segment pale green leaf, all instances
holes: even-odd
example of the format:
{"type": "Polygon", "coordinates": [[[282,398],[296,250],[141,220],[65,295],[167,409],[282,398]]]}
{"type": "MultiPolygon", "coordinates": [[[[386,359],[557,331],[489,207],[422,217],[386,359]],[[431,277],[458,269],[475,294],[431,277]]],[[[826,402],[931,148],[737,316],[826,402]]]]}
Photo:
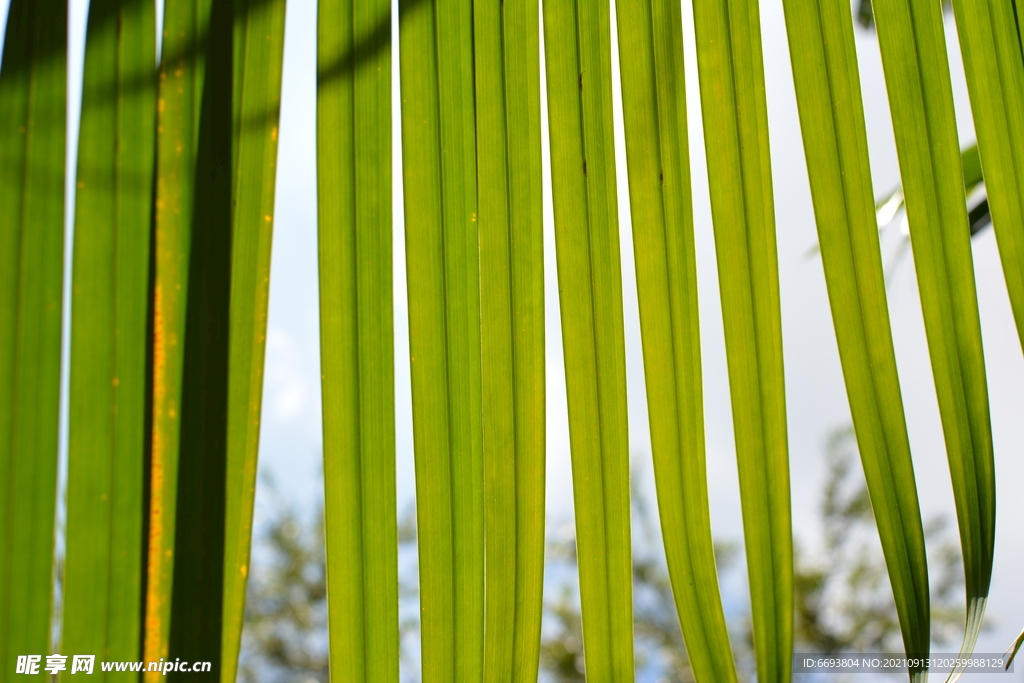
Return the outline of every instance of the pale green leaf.
{"type": "Polygon", "coordinates": [[[479,680],[483,672],[484,590],[484,486],[481,413],[481,365],[474,106],[472,6],[463,0],[402,0],[400,7],[400,57],[407,276],[418,525],[423,683],[479,680]]]}
{"type": "Polygon", "coordinates": [[[889,319],[878,232],[874,207],[866,134],[850,5],[844,0],[784,0],[793,72],[826,283],[853,421],[875,519],[878,528],[907,653],[924,658],[928,654],[930,639],[929,586],[924,536],[889,319]]]}
{"type": "Polygon", "coordinates": [[[543,234],[541,192],[539,29],[537,0],[512,0],[502,3],[480,0],[474,3],[475,82],[481,319],[485,543],[484,681],[498,683],[536,681],[538,673],[544,566],[545,424],[543,234]]]}
{"type": "Polygon", "coordinates": [[[875,17],[892,116],[925,327],[956,504],[964,562],[968,621],[961,652],[969,655],[980,630],[992,572],[995,514],[995,479],[987,386],[965,198],[951,86],[940,5],[926,0],[875,0],[875,17]]]}
{"type": "Polygon", "coordinates": [[[277,164],[278,126],[281,98],[286,0],[233,0],[233,91],[232,208],[228,391],[227,395],[223,613],[221,644],[221,683],[235,683],[243,625],[256,480],[269,293],[269,280],[277,164]]]}
{"type": "Polygon", "coordinates": [[[704,131],[738,464],[758,678],[761,683],[789,682],[793,641],[793,570],[789,475],[778,271],[765,93],[758,6],[756,0],[694,0],[694,15],[704,131]]]}
{"type": "Polygon", "coordinates": [[[321,357],[324,427],[325,530],[326,539],[331,677],[336,680],[384,683],[398,679],[399,656],[392,283],[391,82],[390,3],[386,0],[323,0],[318,7],[318,82],[317,133],[321,357]]]}
{"type": "Polygon", "coordinates": [[[545,0],[543,7],[556,249],[569,423],[584,652],[588,682],[603,683],[631,681],[634,675],[629,507],[629,474],[624,337],[612,111],[610,15],[607,1],[580,2],[545,0]]]}
{"type": "MultiPolygon", "coordinates": [[[[953,4],[976,132],[987,197],[1011,305],[1017,325],[1019,339],[1024,349],[1024,116],[1024,58],[1018,36],[1016,11],[1012,0],[955,0],[953,4]]],[[[965,162],[964,175],[968,183],[968,170],[965,162]]]]}
{"type": "Polygon", "coordinates": [[[736,672],[720,595],[711,530],[706,469],[696,262],[687,134],[681,11],[679,3],[672,0],[620,0],[616,3],[632,224],[653,454],[662,532],[676,606],[694,679],[699,682],[736,681],[736,672]]]}

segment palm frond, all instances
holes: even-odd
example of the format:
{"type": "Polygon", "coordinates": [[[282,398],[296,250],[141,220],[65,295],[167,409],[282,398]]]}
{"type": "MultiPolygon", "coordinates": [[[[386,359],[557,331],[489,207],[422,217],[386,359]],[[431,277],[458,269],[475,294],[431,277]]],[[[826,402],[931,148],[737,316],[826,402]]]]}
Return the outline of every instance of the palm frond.
{"type": "Polygon", "coordinates": [[[482,372],[485,575],[484,681],[525,683],[538,677],[544,566],[545,425],[543,235],[541,181],[539,35],[537,0],[519,0],[502,3],[474,2],[474,36],[482,372]]]}
{"type": "Polygon", "coordinates": [[[325,522],[331,676],[337,680],[379,682],[396,680],[399,664],[394,380],[392,288],[391,89],[390,3],[385,0],[336,0],[318,5],[318,84],[317,133],[321,357],[324,428],[325,522]]]}
{"type": "Polygon", "coordinates": [[[632,680],[634,674],[629,506],[629,473],[624,338],[612,112],[610,16],[608,2],[571,2],[548,0],[543,6],[556,249],[569,421],[584,650],[588,680],[597,683],[632,680]]]}
{"type": "Polygon", "coordinates": [[[482,448],[478,238],[473,76],[473,29],[471,4],[460,0],[403,0],[400,6],[400,58],[406,242],[413,416],[418,522],[423,682],[428,683],[479,680],[483,671],[484,590],[484,487],[482,448]]]}
{"type": "Polygon", "coordinates": [[[964,210],[964,188],[940,5],[924,0],[876,0],[875,17],[891,110],[924,320],[954,493],[964,558],[968,618],[962,653],[970,654],[980,630],[992,572],[995,512],[994,464],[986,378],[967,217],[964,210]]]}
{"type": "Polygon", "coordinates": [[[229,372],[227,400],[223,610],[221,644],[221,682],[234,683],[242,632],[252,530],[263,382],[278,145],[278,124],[281,96],[285,18],[285,0],[233,0],[233,70],[232,91],[233,121],[230,266],[229,372]]]}
{"type": "MultiPolygon", "coordinates": [[[[157,121],[153,250],[152,427],[150,454],[150,499],[147,523],[147,555],[144,658],[152,662],[167,657],[170,635],[181,434],[183,380],[192,224],[196,210],[195,179],[206,56],[207,27],[211,0],[165,0],[161,60],[159,67],[157,121]]],[[[145,677],[149,683],[155,683],[161,676],[150,674],[145,677]]]]}
{"type": "Polygon", "coordinates": [[[872,189],[865,125],[849,5],[841,0],[787,0],[784,4],[796,90],[825,276],[853,420],[871,502],[884,553],[907,652],[926,656],[931,638],[928,573],[924,535],[890,325],[872,189]]]}
{"type": "Polygon", "coordinates": [[[982,165],[988,200],[1012,309],[1016,320],[1019,339],[1024,349],[1024,122],[1019,114],[1024,108],[1024,60],[1018,35],[1016,11],[1012,0],[991,0],[984,2],[967,2],[955,0],[953,4],[982,165]]]}
{"type": "Polygon", "coordinates": [[[701,359],[696,263],[687,134],[681,15],[679,2],[654,0],[619,0],[616,7],[620,45],[620,62],[633,235],[653,454],[662,530],[674,598],[695,681],[736,681],[736,673],[719,589],[710,520],[705,457],[701,359]]]}
{"type": "Polygon", "coordinates": [[[56,500],[64,229],[64,198],[67,32],[67,5],[60,0],[12,0],[9,9],[0,80],[0,476],[4,483],[0,488],[0,661],[4,662],[2,681],[13,674],[16,655],[48,651],[56,500]]]}
{"type": "Polygon", "coordinates": [[[144,484],[147,428],[151,218],[155,153],[156,74],[155,6],[151,3],[120,0],[96,0],[89,9],[78,160],[71,314],[70,418],[69,435],[65,581],[63,591],[62,647],[71,652],[102,652],[113,659],[134,659],[140,650],[140,617],[144,564],[144,484]]]}
{"type": "Polygon", "coordinates": [[[758,680],[767,683],[790,681],[793,636],[793,558],[779,285],[765,91],[758,6],[753,0],[694,0],[694,18],[712,214],[714,226],[745,535],[758,680]]]}

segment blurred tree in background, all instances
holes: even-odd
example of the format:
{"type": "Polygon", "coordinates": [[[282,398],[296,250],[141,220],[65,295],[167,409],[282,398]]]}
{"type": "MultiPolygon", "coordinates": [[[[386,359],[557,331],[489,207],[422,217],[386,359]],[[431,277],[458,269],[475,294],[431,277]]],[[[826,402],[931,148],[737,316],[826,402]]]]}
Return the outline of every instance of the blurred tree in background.
{"type": "MultiPolygon", "coordinates": [[[[828,473],[820,499],[821,543],[808,550],[798,547],[796,569],[796,651],[829,654],[876,651],[901,651],[899,624],[851,428],[833,431],[827,445],[828,473]]],[[[277,496],[272,481],[263,481],[267,495],[261,511],[265,516],[254,540],[254,562],[249,587],[240,671],[243,683],[326,683],[329,679],[323,517],[320,507],[307,519],[277,496]]],[[[644,472],[634,469],[632,486],[634,536],[633,569],[637,671],[665,683],[692,683],[693,679],[676,614],[657,525],[642,485],[644,472]]],[[[547,543],[545,588],[546,594],[541,660],[543,676],[556,683],[580,683],[585,680],[574,533],[570,523],[556,528],[547,543]]],[[[937,644],[953,643],[963,622],[963,576],[958,545],[944,518],[936,516],[927,525],[932,598],[933,641],[937,644]]],[[[402,670],[404,681],[417,681],[418,601],[415,512],[411,505],[401,517],[399,528],[402,670]]],[[[724,592],[738,670],[743,680],[752,680],[755,674],[748,605],[728,609],[740,601],[727,588],[724,592]]],[[[716,542],[716,557],[722,577],[743,569],[740,543],[729,540],[716,542]]]]}

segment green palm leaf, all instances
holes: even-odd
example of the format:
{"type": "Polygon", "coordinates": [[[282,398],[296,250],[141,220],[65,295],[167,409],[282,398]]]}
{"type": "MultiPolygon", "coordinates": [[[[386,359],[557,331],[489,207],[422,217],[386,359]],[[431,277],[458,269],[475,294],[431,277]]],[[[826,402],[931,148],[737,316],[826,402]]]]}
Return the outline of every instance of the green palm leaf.
{"type": "MultiPolygon", "coordinates": [[[[269,274],[284,18],[284,1],[235,0],[204,6],[175,5],[173,17],[184,36],[177,50],[165,48],[165,67],[182,79],[190,67],[192,75],[177,85],[170,139],[158,141],[157,256],[154,367],[154,442],[150,540],[151,575],[160,571],[158,591],[150,589],[147,617],[147,659],[168,652],[189,661],[210,661],[223,680],[234,680],[244,607],[258,439],[269,274]],[[161,243],[160,191],[164,182],[176,213],[166,221],[161,243]],[[169,324],[161,298],[164,282],[173,292],[174,326],[169,324]],[[182,159],[188,140],[193,140],[192,165],[182,159]],[[159,546],[152,530],[159,525],[159,546]],[[167,368],[172,352],[176,366],[167,368]]],[[[162,92],[159,110],[168,108],[162,92]]]]}
{"type": "Polygon", "coordinates": [[[504,3],[474,2],[474,27],[477,134],[477,168],[481,314],[485,543],[485,578],[484,681],[522,682],[537,681],[543,590],[545,433],[543,238],[542,221],[538,6],[535,0],[517,0],[504,3]]]}
{"type": "Polygon", "coordinates": [[[392,301],[391,96],[390,3],[386,0],[337,0],[318,4],[318,174],[321,356],[324,422],[325,513],[331,676],[337,680],[382,682],[396,680],[399,665],[397,547],[395,472],[393,321],[392,301]]]}
{"type": "Polygon", "coordinates": [[[890,103],[926,331],[953,486],[964,560],[968,613],[963,653],[971,653],[981,625],[992,572],[995,512],[995,480],[987,388],[969,234],[964,207],[964,189],[940,6],[927,0],[878,0],[875,4],[875,16],[890,103]]]}
{"type": "Polygon", "coordinates": [[[1019,115],[1024,109],[1024,64],[1018,34],[1015,8],[1012,0],[993,0],[974,2],[956,0],[953,4],[984,175],[988,200],[1012,309],[1016,320],[1019,338],[1024,348],[1024,119],[1019,115]]]}
{"type": "Polygon", "coordinates": [[[635,256],[653,451],[661,524],[672,585],[688,656],[697,681],[736,681],[736,674],[719,590],[711,531],[705,459],[700,340],[686,111],[680,4],[667,0],[621,0],[617,3],[624,116],[635,256]]]}
{"type": "Polygon", "coordinates": [[[190,242],[187,257],[188,268],[181,377],[180,423],[173,564],[168,655],[191,661],[210,661],[216,676],[222,674],[223,609],[227,539],[225,535],[229,378],[235,366],[229,354],[232,287],[232,85],[233,77],[232,2],[217,1],[210,6],[196,158],[190,242]]]}
{"type": "MultiPolygon", "coordinates": [[[[147,559],[144,658],[152,662],[168,656],[174,566],[179,456],[181,433],[183,379],[192,223],[195,207],[195,173],[205,67],[205,43],[211,0],[165,0],[158,85],[156,173],[153,240],[154,268],[152,362],[152,434],[150,464],[150,500],[147,524],[147,559]]],[[[152,672],[145,678],[152,683],[161,677],[152,672]]]]}
{"type": "Polygon", "coordinates": [[[146,436],[150,240],[155,142],[156,85],[154,4],[132,0],[96,0],[90,4],[79,143],[72,294],[71,386],[66,553],[62,638],[63,651],[101,653],[113,659],[135,659],[140,648],[146,436]]]}
{"type": "Polygon", "coordinates": [[[0,682],[13,676],[16,656],[48,651],[57,466],[64,220],[67,6],[59,0],[12,0],[9,9],[0,80],[0,481],[0,635],[0,682]]]}
{"type": "Polygon", "coordinates": [[[400,27],[403,157],[413,423],[416,466],[423,682],[478,681],[483,674],[484,572],[483,476],[481,407],[481,365],[473,72],[473,29],[471,4],[460,0],[403,0],[400,6],[400,27]]]}
{"type": "MultiPolygon", "coordinates": [[[[786,0],[784,6],[806,157],[830,302],[850,405],[872,505],[890,577],[907,654],[926,658],[930,641],[929,586],[924,536],[886,302],[885,285],[873,200],[867,142],[849,4],[841,0],[786,0]]],[[[921,670],[911,671],[911,679],[922,678],[921,670]]]]}
{"type": "Polygon", "coordinates": [[[229,353],[230,368],[228,377],[225,538],[222,655],[221,682],[234,683],[242,632],[249,561],[259,439],[269,288],[269,282],[284,44],[285,0],[234,0],[233,50],[233,167],[229,353]]]}
{"type": "Polygon", "coordinates": [[[569,419],[584,648],[588,681],[595,683],[631,681],[634,676],[629,505],[629,470],[623,321],[612,114],[610,19],[608,2],[544,1],[544,21],[556,248],[569,419]]]}
{"type": "Polygon", "coordinates": [[[778,275],[765,92],[758,8],[753,0],[695,0],[694,17],[712,213],[714,225],[742,503],[758,680],[764,683],[789,681],[793,638],[793,582],[788,460],[778,275]]]}
{"type": "Polygon", "coordinates": [[[1005,669],[1009,669],[1016,655],[1024,642],[1024,629],[1022,631],[1008,649],[1006,653],[1007,659],[1005,666],[1005,669]]]}

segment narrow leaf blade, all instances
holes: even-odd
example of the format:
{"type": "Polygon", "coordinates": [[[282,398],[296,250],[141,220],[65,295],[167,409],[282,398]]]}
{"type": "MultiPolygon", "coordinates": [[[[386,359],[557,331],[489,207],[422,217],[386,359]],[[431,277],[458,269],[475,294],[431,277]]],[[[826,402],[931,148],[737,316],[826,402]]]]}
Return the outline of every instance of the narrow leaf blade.
{"type": "Polygon", "coordinates": [[[852,416],[872,505],[895,599],[906,651],[914,657],[925,657],[929,651],[930,633],[929,590],[925,542],[891,332],[869,166],[868,151],[850,6],[841,0],[785,0],[784,6],[807,164],[830,303],[852,416]]]}
{"type": "Polygon", "coordinates": [[[0,480],[0,645],[0,682],[14,675],[16,656],[48,651],[56,496],[64,225],[67,6],[59,0],[12,0],[9,10],[0,79],[0,480]]]}
{"type": "MultiPolygon", "coordinates": [[[[192,223],[195,206],[195,172],[205,66],[206,33],[211,0],[165,0],[158,88],[155,195],[153,249],[154,270],[152,363],[152,425],[150,465],[150,502],[147,523],[147,553],[144,658],[152,662],[168,656],[174,571],[179,454],[181,439],[182,400],[192,223]]],[[[156,671],[143,676],[150,683],[156,683],[162,676],[156,671]]]]}
{"type": "Polygon", "coordinates": [[[1014,642],[1006,652],[1007,660],[1004,668],[1008,670],[1021,647],[1024,642],[1024,629],[1014,642]]]}
{"type": "MultiPolygon", "coordinates": [[[[953,3],[977,138],[977,151],[981,159],[988,200],[1007,287],[1020,341],[1024,349],[1024,119],[1019,115],[1024,109],[1024,59],[1017,32],[1017,16],[1012,0],[989,0],[985,2],[966,2],[959,0],[953,3]]],[[[967,168],[965,163],[965,181],[969,182],[967,168]]]]}
{"type": "Polygon", "coordinates": [[[485,527],[485,681],[522,682],[537,681],[543,591],[545,438],[543,243],[542,221],[538,5],[536,0],[519,0],[504,3],[474,2],[474,25],[480,261],[485,527]]]}
{"type": "Polygon", "coordinates": [[[696,682],[737,681],[719,587],[712,539],[706,475],[697,280],[687,135],[681,13],[678,1],[618,0],[616,7],[620,45],[620,60],[634,246],[653,453],[661,523],[673,592],[690,663],[696,682]]]}
{"type": "Polygon", "coordinates": [[[99,0],[91,3],[87,35],[78,162],[73,269],[67,519],[62,638],[63,651],[106,654],[111,659],[131,660],[138,656],[142,632],[140,616],[143,580],[145,466],[148,386],[147,382],[150,244],[155,147],[156,71],[155,11],[153,3],[130,0],[99,0]]]}
{"type": "Polygon", "coordinates": [[[402,0],[399,6],[404,188],[413,421],[416,469],[423,683],[479,680],[483,672],[484,578],[483,482],[478,247],[473,76],[472,5],[461,0],[402,0]]]}
{"type": "MultiPolygon", "coordinates": [[[[973,266],[949,70],[940,7],[926,0],[877,0],[875,16],[895,135],[925,326],[956,505],[964,562],[968,618],[962,652],[969,655],[980,630],[991,578],[994,547],[995,505],[995,474],[987,386],[973,266]]],[[[961,672],[953,671],[951,680],[958,678],[961,672]]]]}
{"type": "Polygon", "coordinates": [[[634,679],[629,501],[629,464],[625,375],[625,358],[612,113],[610,14],[608,2],[572,2],[545,0],[543,6],[556,248],[569,422],[584,651],[588,681],[599,683],[634,679]]]}
{"type": "Polygon", "coordinates": [[[793,639],[793,595],[792,540],[779,287],[765,93],[758,6],[753,0],[694,0],[694,16],[704,129],[738,464],[758,678],[763,683],[790,681],[793,639]]]}
{"type": "Polygon", "coordinates": [[[318,4],[318,174],[321,355],[324,427],[325,512],[331,676],[337,680],[385,683],[397,679],[399,665],[397,546],[395,475],[391,207],[391,12],[388,0],[338,0],[318,4]]]}
{"type": "Polygon", "coordinates": [[[233,71],[234,142],[233,159],[232,215],[228,400],[227,411],[226,493],[221,681],[235,683],[241,640],[249,562],[261,413],[277,162],[278,129],[281,101],[286,0],[234,0],[233,71]]]}

